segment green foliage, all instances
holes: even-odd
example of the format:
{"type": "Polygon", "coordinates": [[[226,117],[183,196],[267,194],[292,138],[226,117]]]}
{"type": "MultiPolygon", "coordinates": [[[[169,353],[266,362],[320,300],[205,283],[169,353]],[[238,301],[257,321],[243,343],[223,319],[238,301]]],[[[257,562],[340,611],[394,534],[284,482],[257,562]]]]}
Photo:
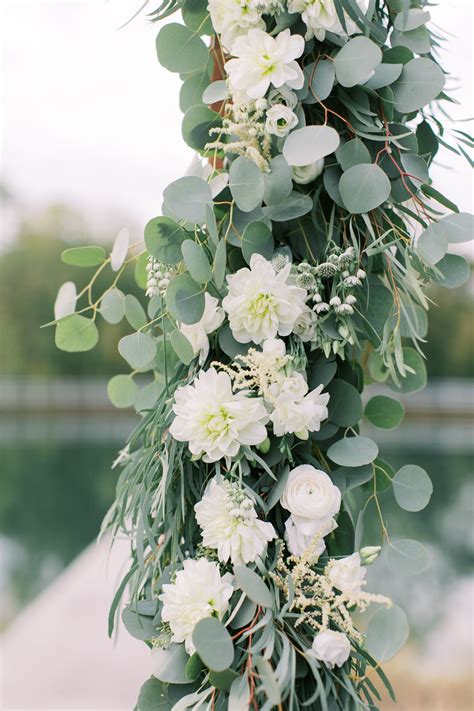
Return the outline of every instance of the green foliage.
{"type": "Polygon", "coordinates": [[[97,328],[93,320],[77,314],[72,314],[61,319],[56,326],[55,342],[57,347],[61,350],[68,352],[82,352],[91,350],[97,344],[99,336],[97,328]]]}
{"type": "Polygon", "coordinates": [[[345,87],[351,87],[363,83],[368,79],[370,75],[382,61],[382,53],[378,45],[366,37],[358,36],[346,43],[338,53],[334,61],[336,76],[340,84],[345,87]]]}
{"type": "Polygon", "coordinates": [[[391,187],[390,181],[383,170],[377,165],[364,162],[353,166],[346,170],[341,177],[339,184],[339,191],[344,204],[349,211],[354,214],[366,213],[378,207],[386,201],[390,195],[391,187]]]}
{"type": "Polygon", "coordinates": [[[235,579],[238,586],[247,596],[251,600],[255,603],[264,607],[270,607],[274,604],[270,593],[267,587],[259,575],[250,569],[244,566],[236,566],[234,570],[235,579]]]}
{"type": "Polygon", "coordinates": [[[305,126],[307,127],[297,129],[291,132],[285,141],[283,148],[283,155],[290,166],[304,166],[319,160],[332,153],[338,148],[340,141],[339,133],[329,126],[305,126]]]}
{"type": "Polygon", "coordinates": [[[71,248],[64,250],[61,256],[63,262],[70,265],[82,267],[91,267],[96,266],[102,263],[105,257],[105,251],[102,247],[88,246],[81,247],[71,248]]]}
{"type": "Polygon", "coordinates": [[[170,209],[175,216],[193,223],[202,223],[205,219],[205,210],[206,204],[212,202],[212,194],[209,186],[203,179],[193,176],[181,178],[171,183],[164,191],[163,196],[165,205],[170,209]]]}
{"type": "Polygon", "coordinates": [[[346,437],[339,440],[330,446],[328,451],[328,455],[335,464],[346,467],[360,467],[364,465],[369,464],[375,460],[379,451],[377,445],[370,439],[366,437],[359,436],[355,437],[346,437]]]}
{"type": "Polygon", "coordinates": [[[187,274],[182,274],[174,277],[169,284],[166,294],[166,302],[170,313],[178,320],[186,324],[193,324],[200,320],[204,312],[205,304],[204,289],[187,274]]]}
{"type": "Polygon", "coordinates": [[[408,623],[405,614],[402,609],[394,605],[387,609],[382,608],[375,614],[370,623],[367,632],[367,648],[370,654],[379,662],[385,662],[391,659],[401,648],[406,643],[409,632],[408,623]]]}
{"type": "Polygon", "coordinates": [[[413,512],[420,511],[428,505],[433,491],[433,486],[430,477],[422,468],[415,465],[405,465],[396,474],[392,481],[395,497],[398,503],[403,509],[413,512]]]}
{"type": "Polygon", "coordinates": [[[144,237],[147,250],[153,257],[166,264],[173,265],[181,261],[182,256],[181,251],[181,246],[186,237],[185,231],[173,220],[167,217],[156,217],[149,221],[145,227],[144,237]]]}
{"type": "Polygon", "coordinates": [[[265,188],[262,173],[254,162],[249,159],[243,157],[239,157],[232,163],[229,173],[229,187],[236,204],[238,208],[244,212],[250,212],[262,203],[265,188]]]}
{"type": "Polygon", "coordinates": [[[234,649],[232,640],[227,630],[221,622],[215,618],[205,618],[199,622],[195,627],[192,635],[193,643],[200,658],[209,669],[215,672],[221,672],[227,669],[231,666],[234,656],[234,649]]]}
{"type": "Polygon", "coordinates": [[[392,429],[398,427],[404,417],[405,409],[403,405],[397,400],[385,396],[379,395],[371,398],[367,404],[363,415],[373,424],[378,427],[385,429],[392,429]]]}
{"type": "Polygon", "coordinates": [[[206,65],[208,60],[208,51],[206,45],[198,35],[187,27],[176,23],[170,23],[161,28],[156,40],[157,53],[160,64],[170,71],[183,74],[188,73],[193,73],[206,65]]]}

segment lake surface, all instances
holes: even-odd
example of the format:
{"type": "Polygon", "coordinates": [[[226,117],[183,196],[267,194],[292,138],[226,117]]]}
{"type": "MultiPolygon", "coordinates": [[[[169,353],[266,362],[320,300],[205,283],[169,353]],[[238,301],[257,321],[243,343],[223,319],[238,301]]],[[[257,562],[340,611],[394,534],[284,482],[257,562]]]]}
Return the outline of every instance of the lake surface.
{"type": "MultiPolygon", "coordinates": [[[[2,601],[0,624],[4,628],[23,607],[51,582],[96,536],[102,517],[113,499],[118,470],[110,470],[112,462],[134,424],[134,419],[125,415],[105,416],[82,415],[45,417],[31,416],[0,418],[0,594],[2,601]]],[[[380,497],[389,530],[394,538],[414,538],[428,545],[430,561],[429,569],[422,574],[401,579],[390,574],[383,559],[369,569],[376,588],[401,601],[408,614],[414,640],[425,640],[441,622],[449,600],[455,600],[465,588],[465,593],[455,605],[472,603],[472,574],[474,555],[473,502],[474,498],[472,421],[451,419],[447,420],[407,420],[401,428],[392,432],[370,431],[380,445],[381,456],[396,469],[406,463],[418,464],[428,471],[434,483],[434,494],[428,507],[421,513],[408,513],[399,509],[389,489],[380,497]]]]}

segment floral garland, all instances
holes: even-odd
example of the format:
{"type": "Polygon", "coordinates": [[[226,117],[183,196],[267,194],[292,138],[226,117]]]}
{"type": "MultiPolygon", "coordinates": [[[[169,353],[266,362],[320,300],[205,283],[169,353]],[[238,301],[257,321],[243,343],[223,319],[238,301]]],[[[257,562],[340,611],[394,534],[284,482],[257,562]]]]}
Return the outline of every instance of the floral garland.
{"type": "Polygon", "coordinates": [[[420,346],[426,335],[427,286],[432,281],[452,288],[467,279],[465,259],[447,253],[448,243],[470,239],[471,220],[430,184],[429,169],[440,144],[468,140],[437,117],[439,103],[449,101],[435,53],[441,39],[426,28],[430,17],[424,0],[166,0],[152,16],[155,21],[181,9],[184,24],[166,23],[157,36],[157,54],[162,65],[182,76],[183,139],[198,153],[187,174],[164,190],[162,214],[146,224],[144,252],[121,231],[108,258],[101,247],[68,248],[62,256],[68,264],[99,267],[79,295],[71,281],[61,287],[55,306],[56,344],[66,351],[87,351],[98,341],[97,316],[114,325],[125,317],[135,332],[121,338],[117,348],[132,370],[109,381],[109,398],[119,407],[135,406],[142,419],[115,463],[121,467],[116,498],[102,529],[130,541],[131,563],[113,601],[109,622],[111,633],[126,590],[122,619],[128,631],[152,649],[152,673],[139,694],[137,711],[160,709],[376,709],[378,678],[393,697],[391,686],[379,664],[394,655],[409,635],[405,615],[388,598],[366,592],[366,569],[385,547],[390,564],[403,574],[408,566],[423,569],[426,555],[420,543],[390,538],[378,495],[390,486],[400,507],[415,512],[428,504],[433,486],[425,471],[409,464],[396,472],[380,458],[377,443],[359,433],[362,416],[379,428],[394,428],[404,416],[400,400],[377,394],[363,408],[361,394],[365,384],[385,383],[397,393],[415,392],[425,385],[426,373],[420,346]],[[117,287],[121,274],[131,265],[149,300],[145,310],[138,299],[117,287]],[[363,522],[374,514],[381,525],[378,540],[367,540],[363,522]],[[114,276],[106,290],[97,295],[97,277],[109,265],[114,276]],[[378,607],[368,626],[360,615],[371,605],[378,607]]]}

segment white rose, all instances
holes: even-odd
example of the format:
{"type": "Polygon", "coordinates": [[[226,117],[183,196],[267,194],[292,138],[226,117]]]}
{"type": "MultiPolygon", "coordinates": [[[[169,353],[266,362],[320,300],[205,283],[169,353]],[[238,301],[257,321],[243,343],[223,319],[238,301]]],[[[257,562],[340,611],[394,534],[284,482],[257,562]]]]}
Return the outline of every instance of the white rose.
{"type": "MultiPolygon", "coordinates": [[[[296,526],[291,515],[285,522],[285,539],[289,551],[292,555],[300,557],[308,548],[311,545],[316,534],[310,535],[303,534],[296,526]]],[[[336,521],[332,518],[326,521],[316,533],[320,535],[320,540],[314,547],[314,561],[316,561],[323,552],[325,548],[325,544],[324,537],[326,536],[337,527],[336,521]]]]}
{"type": "Polygon", "coordinates": [[[278,137],[285,137],[298,123],[298,118],[292,109],[282,104],[276,104],[266,111],[266,122],[265,127],[267,132],[278,137]]]}
{"type": "Polygon", "coordinates": [[[310,465],[300,465],[291,471],[284,491],[280,499],[282,507],[289,510],[298,529],[305,535],[314,535],[328,519],[332,518],[339,510],[341,502],[340,490],[334,485],[329,477],[325,472],[316,469],[310,465]]]}
{"type": "Polygon", "coordinates": [[[271,89],[268,95],[267,101],[270,106],[277,104],[283,104],[291,109],[295,108],[298,102],[297,95],[290,89],[285,85],[284,85],[278,89],[271,89]]]}
{"type": "Polygon", "coordinates": [[[318,660],[323,662],[331,669],[335,666],[341,667],[346,662],[350,655],[350,642],[347,636],[343,633],[327,629],[321,632],[314,638],[311,650],[307,653],[313,656],[318,660]]]}
{"type": "Polygon", "coordinates": [[[322,158],[308,165],[302,166],[292,166],[292,177],[294,182],[298,184],[308,184],[318,177],[323,171],[325,163],[324,158],[322,158]]]}
{"type": "Polygon", "coordinates": [[[263,353],[277,357],[282,358],[286,355],[286,346],[283,340],[274,338],[268,339],[263,342],[262,347],[263,353]]]}
{"type": "Polygon", "coordinates": [[[327,575],[332,585],[343,593],[357,593],[361,592],[362,587],[365,583],[366,571],[361,565],[361,557],[357,552],[345,558],[330,561],[327,567],[327,575]]]}

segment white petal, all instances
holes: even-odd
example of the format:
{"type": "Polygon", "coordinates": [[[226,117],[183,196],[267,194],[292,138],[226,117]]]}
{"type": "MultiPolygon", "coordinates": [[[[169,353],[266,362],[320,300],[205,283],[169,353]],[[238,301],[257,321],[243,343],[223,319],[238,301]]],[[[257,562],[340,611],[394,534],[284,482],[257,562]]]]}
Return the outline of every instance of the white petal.
{"type": "Polygon", "coordinates": [[[75,312],[75,309],[77,297],[77,292],[75,282],[69,281],[62,284],[58,291],[54,306],[54,316],[56,320],[60,319],[75,312]]]}
{"type": "Polygon", "coordinates": [[[111,253],[111,267],[114,272],[118,271],[124,263],[129,247],[130,237],[128,228],[122,228],[119,232],[115,240],[111,253]]]}

